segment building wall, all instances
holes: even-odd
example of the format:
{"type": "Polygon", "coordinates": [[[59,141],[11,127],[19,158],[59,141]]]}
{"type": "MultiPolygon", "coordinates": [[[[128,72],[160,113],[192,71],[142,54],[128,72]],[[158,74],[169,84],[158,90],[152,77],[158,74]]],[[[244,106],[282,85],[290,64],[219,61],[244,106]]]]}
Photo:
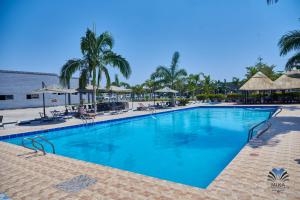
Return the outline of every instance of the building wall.
{"type": "MultiPolygon", "coordinates": [[[[26,72],[10,71],[4,70],[0,70],[0,95],[13,95],[13,99],[4,100],[0,100],[0,109],[26,108],[29,107],[40,107],[43,105],[43,101],[42,94],[39,94],[39,98],[35,99],[27,99],[27,95],[32,93],[33,90],[40,89],[43,81],[47,86],[54,85],[59,85],[59,78],[57,74],[44,73],[26,72]]],[[[51,94],[45,94],[45,102],[46,106],[56,106],[65,104],[65,95],[51,94]]],[[[79,104],[79,94],[75,95],[71,93],[71,104],[79,104]]],[[[78,78],[73,78],[70,83],[70,88],[78,88],[78,78]]],[[[83,95],[83,99],[87,99],[87,95],[83,95]]],[[[68,94],[66,97],[68,103],[68,94]]]]}

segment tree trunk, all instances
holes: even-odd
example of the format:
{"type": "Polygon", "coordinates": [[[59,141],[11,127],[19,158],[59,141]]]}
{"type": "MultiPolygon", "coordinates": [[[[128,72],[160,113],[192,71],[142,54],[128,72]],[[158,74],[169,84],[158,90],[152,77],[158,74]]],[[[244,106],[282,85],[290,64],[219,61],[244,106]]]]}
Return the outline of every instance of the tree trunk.
{"type": "Polygon", "coordinates": [[[97,112],[97,108],[96,95],[96,87],[94,84],[93,89],[93,99],[94,111],[95,115],[97,112]]]}

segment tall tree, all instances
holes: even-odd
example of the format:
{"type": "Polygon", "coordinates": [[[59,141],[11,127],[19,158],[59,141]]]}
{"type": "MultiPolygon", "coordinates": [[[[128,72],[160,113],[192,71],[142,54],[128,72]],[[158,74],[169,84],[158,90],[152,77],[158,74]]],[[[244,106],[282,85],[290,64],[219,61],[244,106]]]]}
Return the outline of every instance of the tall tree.
{"type": "Polygon", "coordinates": [[[214,81],[212,80],[211,79],[210,75],[203,75],[204,79],[202,82],[202,89],[205,94],[209,94],[211,93],[215,90],[214,81]]]}
{"type": "Polygon", "coordinates": [[[115,73],[115,78],[114,82],[111,83],[111,85],[118,86],[119,87],[130,88],[130,84],[129,84],[125,82],[119,81],[118,75],[116,74],[115,73]]]}
{"type": "Polygon", "coordinates": [[[294,68],[300,69],[300,30],[293,30],[295,31],[291,31],[282,36],[278,43],[278,45],[280,49],[280,55],[283,56],[287,55],[290,52],[294,51],[296,52],[293,56],[289,58],[285,66],[286,70],[290,70],[294,68]]]}
{"type": "Polygon", "coordinates": [[[270,78],[270,79],[275,80],[280,76],[283,74],[274,70],[276,66],[274,65],[269,65],[265,63],[262,62],[263,59],[260,57],[259,56],[258,61],[255,65],[255,66],[246,67],[247,72],[245,76],[246,76],[246,79],[248,79],[250,78],[259,71],[263,73],[270,78]]]}
{"type": "Polygon", "coordinates": [[[156,70],[151,76],[151,78],[156,79],[157,79],[162,82],[166,85],[173,89],[175,89],[175,81],[178,79],[182,78],[182,77],[187,75],[187,73],[185,69],[179,69],[178,63],[179,61],[179,56],[180,58],[179,52],[175,52],[173,55],[171,64],[169,67],[163,66],[158,66],[156,70]]]}
{"type": "Polygon", "coordinates": [[[199,87],[200,79],[200,75],[203,75],[203,73],[199,73],[201,74],[190,74],[187,78],[187,87],[188,91],[192,94],[192,97],[194,100],[196,91],[199,87]]]}
{"type": "Polygon", "coordinates": [[[108,69],[109,66],[119,69],[121,73],[125,78],[129,78],[131,73],[131,69],[129,64],[127,60],[120,55],[118,55],[112,51],[113,46],[114,42],[113,38],[110,33],[106,32],[102,33],[100,36],[96,36],[95,32],[94,32],[89,29],[87,29],[85,36],[81,38],[81,42],[80,45],[83,56],[81,59],[72,59],[66,62],[61,69],[60,76],[60,82],[64,85],[68,84],[72,76],[76,71],[80,71],[80,85],[83,89],[88,83],[89,78],[91,78],[91,82],[93,86],[93,97],[94,109],[95,113],[97,112],[96,91],[100,84],[103,74],[106,78],[106,86],[109,87],[110,85],[110,77],[108,69]]]}

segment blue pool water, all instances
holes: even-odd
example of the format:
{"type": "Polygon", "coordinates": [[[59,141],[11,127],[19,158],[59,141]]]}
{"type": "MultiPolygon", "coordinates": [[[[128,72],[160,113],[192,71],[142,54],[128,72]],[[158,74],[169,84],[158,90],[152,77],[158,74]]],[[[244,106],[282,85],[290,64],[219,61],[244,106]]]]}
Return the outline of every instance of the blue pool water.
{"type": "MultiPolygon", "coordinates": [[[[82,127],[73,128],[47,132],[47,133],[40,134],[55,144],[57,154],[77,159],[113,167],[163,179],[202,188],[206,188],[236,155],[247,142],[248,130],[254,125],[268,118],[272,109],[222,108],[197,108],[187,110],[149,116],[120,121],[111,122],[82,127]]],[[[21,145],[22,136],[11,139],[4,140],[10,143],[21,145]]],[[[51,152],[50,146],[46,151],[51,152]]]]}

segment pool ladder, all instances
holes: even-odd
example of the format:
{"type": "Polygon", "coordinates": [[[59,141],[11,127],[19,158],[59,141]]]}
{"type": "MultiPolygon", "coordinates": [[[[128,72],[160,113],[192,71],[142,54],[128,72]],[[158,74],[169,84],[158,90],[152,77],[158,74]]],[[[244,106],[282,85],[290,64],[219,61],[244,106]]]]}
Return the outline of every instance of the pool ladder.
{"type": "Polygon", "coordinates": [[[38,135],[34,137],[29,137],[23,138],[22,142],[22,146],[25,148],[30,149],[34,151],[36,154],[39,151],[43,152],[43,155],[46,155],[46,152],[44,146],[41,142],[40,142],[35,139],[39,139],[45,142],[51,146],[52,148],[52,153],[55,154],[55,148],[53,143],[52,143],[48,140],[40,135],[38,135]],[[26,140],[31,142],[32,146],[32,147],[29,146],[25,144],[25,142],[26,140]]]}
{"type": "Polygon", "coordinates": [[[269,129],[272,125],[270,121],[269,120],[273,117],[277,117],[278,114],[282,111],[282,107],[279,107],[275,112],[271,112],[269,115],[268,119],[261,122],[255,125],[249,129],[248,133],[248,137],[247,142],[248,142],[252,139],[254,131],[256,128],[263,124],[263,125],[267,125],[265,129],[261,130],[257,135],[256,137],[258,138],[269,129]]]}
{"type": "Polygon", "coordinates": [[[92,118],[86,117],[84,115],[80,115],[80,119],[83,121],[84,125],[91,124],[95,124],[94,118],[90,117],[92,118]],[[89,121],[90,119],[90,123],[89,121]]]}

